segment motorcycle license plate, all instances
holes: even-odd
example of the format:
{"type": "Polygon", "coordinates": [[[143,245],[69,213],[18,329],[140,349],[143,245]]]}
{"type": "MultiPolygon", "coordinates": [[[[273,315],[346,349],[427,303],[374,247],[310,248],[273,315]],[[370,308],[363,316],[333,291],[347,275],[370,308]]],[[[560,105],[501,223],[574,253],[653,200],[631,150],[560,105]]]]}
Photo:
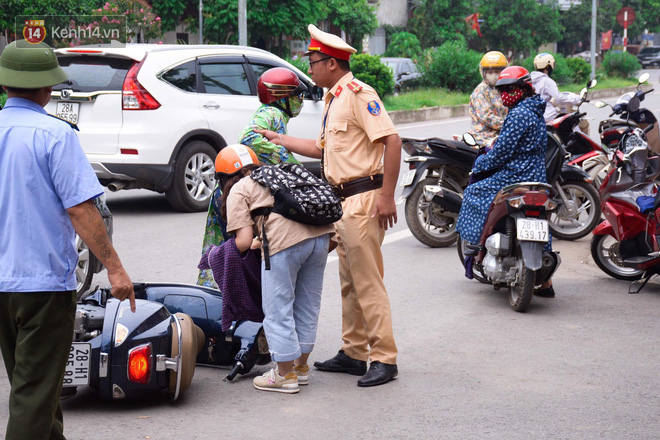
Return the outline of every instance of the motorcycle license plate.
{"type": "Polygon", "coordinates": [[[58,102],[56,109],[56,116],[74,124],[78,124],[79,111],[80,103],[62,102],[58,102]]]}
{"type": "Polygon", "coordinates": [[[517,234],[517,239],[521,241],[548,242],[549,238],[548,224],[547,220],[522,218],[516,220],[517,234]]]}
{"type": "Polygon", "coordinates": [[[406,186],[410,185],[413,181],[415,177],[415,170],[407,170],[403,175],[401,181],[401,186],[405,187],[406,186]]]}
{"type": "Polygon", "coordinates": [[[63,381],[63,387],[75,387],[89,384],[90,374],[91,355],[92,349],[90,343],[85,343],[73,342],[71,347],[63,381]]]}

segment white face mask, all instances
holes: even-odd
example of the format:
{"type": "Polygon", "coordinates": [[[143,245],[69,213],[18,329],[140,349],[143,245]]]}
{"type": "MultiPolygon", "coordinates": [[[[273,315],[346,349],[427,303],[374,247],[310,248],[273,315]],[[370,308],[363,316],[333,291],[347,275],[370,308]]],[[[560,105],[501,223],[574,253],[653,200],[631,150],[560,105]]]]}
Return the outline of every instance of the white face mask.
{"type": "Polygon", "coordinates": [[[499,73],[487,73],[483,76],[485,81],[489,86],[493,87],[495,86],[499,77],[499,73]]]}

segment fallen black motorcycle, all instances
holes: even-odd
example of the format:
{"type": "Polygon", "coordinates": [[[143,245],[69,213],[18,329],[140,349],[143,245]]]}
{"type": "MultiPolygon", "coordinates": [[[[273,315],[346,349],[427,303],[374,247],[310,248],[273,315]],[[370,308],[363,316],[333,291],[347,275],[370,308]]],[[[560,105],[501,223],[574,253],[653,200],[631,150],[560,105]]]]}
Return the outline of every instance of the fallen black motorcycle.
{"type": "Polygon", "coordinates": [[[234,322],[231,329],[225,332],[221,330],[223,296],[220,291],[196,285],[144,283],[135,285],[137,311],[133,314],[127,301],[121,302],[110,295],[110,289],[98,289],[80,301],[76,313],[74,337],[63,383],[63,397],[74,395],[77,387],[88,385],[96,389],[102,399],[138,398],[155,394],[166,394],[174,401],[190,386],[196,364],[231,367],[226,379],[231,380],[238,374],[246,374],[257,364],[263,365],[271,361],[261,322],[244,321],[234,322]]]}

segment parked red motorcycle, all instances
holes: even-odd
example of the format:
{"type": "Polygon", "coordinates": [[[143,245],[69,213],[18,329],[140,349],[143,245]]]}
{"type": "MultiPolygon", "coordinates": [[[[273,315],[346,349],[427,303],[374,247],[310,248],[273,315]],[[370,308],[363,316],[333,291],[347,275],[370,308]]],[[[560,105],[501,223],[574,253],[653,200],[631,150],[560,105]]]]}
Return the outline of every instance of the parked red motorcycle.
{"type": "Polygon", "coordinates": [[[591,245],[591,254],[597,266],[607,274],[617,279],[633,281],[643,279],[642,283],[636,288],[632,285],[629,291],[634,294],[641,290],[652,275],[660,273],[660,244],[656,235],[660,226],[660,193],[656,193],[654,181],[660,174],[660,157],[656,156],[650,157],[645,135],[654,126],[648,126],[643,130],[637,127],[623,136],[613,156],[613,168],[603,182],[600,189],[601,205],[605,220],[595,228],[591,245]]]}

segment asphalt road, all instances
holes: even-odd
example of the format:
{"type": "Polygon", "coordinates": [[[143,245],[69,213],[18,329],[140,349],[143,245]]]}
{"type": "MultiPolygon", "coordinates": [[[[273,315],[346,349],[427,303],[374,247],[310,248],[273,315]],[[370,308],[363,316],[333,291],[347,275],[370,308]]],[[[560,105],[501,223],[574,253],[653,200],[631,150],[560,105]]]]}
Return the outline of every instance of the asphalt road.
{"type": "MultiPolygon", "coordinates": [[[[329,439],[362,438],[519,439],[660,439],[660,355],[654,350],[660,346],[660,284],[652,281],[640,295],[627,295],[628,283],[607,278],[595,265],[589,255],[589,237],[576,242],[554,241],[564,260],[555,278],[556,299],[535,299],[525,315],[510,310],[506,294],[465,278],[455,248],[431,249],[414,240],[407,229],[400,204],[398,224],[387,234],[383,248],[396,337],[399,349],[399,379],[383,386],[367,389],[357,388],[356,377],[311,371],[310,384],[295,396],[253,390],[251,379],[266,369],[262,367],[232,384],[221,381],[227,371],[199,366],[190,389],[175,403],[161,397],[143,401],[101,401],[89,387],[64,403],[65,431],[68,439],[179,439],[307,437],[329,439]]],[[[114,242],[133,281],[195,282],[206,213],[184,214],[173,212],[162,195],[141,191],[127,191],[108,195],[115,222],[114,242]]],[[[340,347],[340,300],[336,258],[330,257],[327,267],[317,346],[310,360],[322,360],[334,355],[340,347]]],[[[401,136],[420,137],[445,137],[467,130],[468,118],[399,126],[401,136]]],[[[0,373],[0,426],[7,420],[8,383],[3,369],[0,373]]],[[[606,111],[584,107],[593,120],[592,134],[606,111]]],[[[644,101],[648,108],[660,115],[660,99],[657,94],[644,101]]],[[[104,272],[94,279],[95,284],[108,285],[104,272]]]]}

